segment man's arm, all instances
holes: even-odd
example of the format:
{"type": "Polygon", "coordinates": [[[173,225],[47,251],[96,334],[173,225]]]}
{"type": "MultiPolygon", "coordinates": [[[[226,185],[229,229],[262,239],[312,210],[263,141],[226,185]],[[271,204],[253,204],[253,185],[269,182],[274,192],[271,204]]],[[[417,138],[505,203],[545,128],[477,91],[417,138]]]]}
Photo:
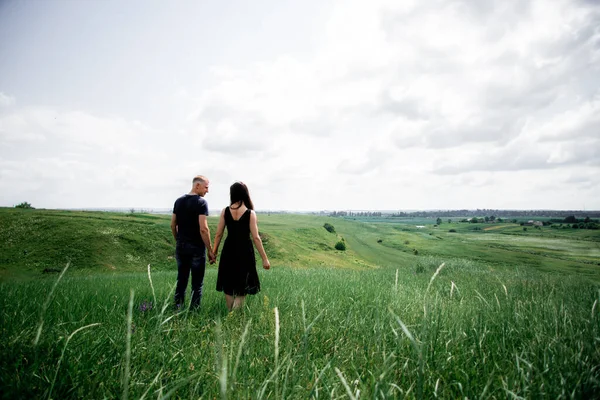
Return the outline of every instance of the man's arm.
{"type": "Polygon", "coordinates": [[[210,262],[213,264],[215,257],[212,247],[209,228],[206,215],[201,214],[199,217],[200,234],[203,241],[208,252],[210,262]]]}
{"type": "Polygon", "coordinates": [[[172,216],[170,225],[172,234],[176,242],[177,240],[177,218],[175,213],[173,213],[172,216]]]}

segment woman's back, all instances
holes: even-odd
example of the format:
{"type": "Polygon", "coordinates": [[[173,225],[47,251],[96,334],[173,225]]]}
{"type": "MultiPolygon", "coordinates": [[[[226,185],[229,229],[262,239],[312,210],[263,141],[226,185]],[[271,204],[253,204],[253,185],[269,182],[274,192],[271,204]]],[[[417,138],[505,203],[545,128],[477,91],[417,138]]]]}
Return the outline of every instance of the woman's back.
{"type": "Polygon", "coordinates": [[[248,209],[245,204],[242,203],[241,205],[234,207],[230,206],[226,208],[229,209],[232,217],[236,220],[238,220],[245,214],[248,209]]]}
{"type": "Polygon", "coordinates": [[[250,240],[250,219],[251,211],[244,206],[242,207],[246,210],[236,209],[226,208],[225,215],[225,221],[228,233],[227,238],[229,241],[229,238],[236,240],[250,240]]]}

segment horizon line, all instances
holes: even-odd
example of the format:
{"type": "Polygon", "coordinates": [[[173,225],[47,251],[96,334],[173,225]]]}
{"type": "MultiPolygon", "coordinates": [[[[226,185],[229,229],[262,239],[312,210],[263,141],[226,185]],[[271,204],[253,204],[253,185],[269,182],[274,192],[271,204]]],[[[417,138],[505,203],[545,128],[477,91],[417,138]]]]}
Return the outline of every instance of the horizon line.
{"type": "MultiPolygon", "coordinates": [[[[520,212],[527,211],[555,211],[565,212],[569,211],[576,212],[600,212],[600,209],[596,210],[592,209],[575,209],[547,208],[441,208],[419,209],[354,209],[346,208],[330,209],[326,208],[320,209],[271,209],[266,208],[262,209],[256,209],[257,212],[288,212],[292,213],[296,212],[305,213],[342,212],[383,212],[387,213],[410,212],[433,212],[464,211],[516,211],[520,212]]],[[[142,213],[163,213],[170,212],[173,208],[159,207],[81,207],[53,208],[37,207],[34,209],[46,210],[83,211],[132,211],[142,213]]],[[[213,211],[220,210],[220,208],[209,208],[209,211],[213,211]]],[[[0,206],[0,208],[14,208],[14,206],[0,206]]]]}

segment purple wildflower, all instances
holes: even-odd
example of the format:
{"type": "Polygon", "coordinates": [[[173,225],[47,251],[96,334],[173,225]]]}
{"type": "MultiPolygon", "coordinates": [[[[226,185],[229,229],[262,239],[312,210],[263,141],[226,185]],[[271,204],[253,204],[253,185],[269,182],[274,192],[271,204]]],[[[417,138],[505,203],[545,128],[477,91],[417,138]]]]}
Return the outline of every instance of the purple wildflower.
{"type": "Polygon", "coordinates": [[[140,306],[139,308],[140,312],[144,312],[152,310],[153,306],[153,304],[154,303],[150,302],[143,301],[140,306]]]}

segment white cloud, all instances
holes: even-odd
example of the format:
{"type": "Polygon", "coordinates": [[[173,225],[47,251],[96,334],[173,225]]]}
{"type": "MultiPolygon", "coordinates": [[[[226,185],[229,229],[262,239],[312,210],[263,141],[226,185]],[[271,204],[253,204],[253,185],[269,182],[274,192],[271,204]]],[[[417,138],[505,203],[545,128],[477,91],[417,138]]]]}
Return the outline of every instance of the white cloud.
{"type": "Polygon", "coordinates": [[[16,103],[16,99],[12,96],[8,95],[3,92],[0,92],[0,107],[6,107],[14,105],[16,103]]]}
{"type": "Polygon", "coordinates": [[[538,135],[541,141],[573,141],[587,138],[600,140],[600,91],[594,98],[589,101],[578,104],[574,107],[552,116],[547,121],[542,123],[534,130],[534,134],[538,135]]]}
{"type": "MultiPolygon", "coordinates": [[[[557,193],[543,182],[556,178],[576,188],[591,199],[600,199],[596,176],[600,176],[600,100],[600,5],[594,2],[563,0],[525,2],[516,0],[475,2],[465,0],[393,1],[338,1],[334,1],[326,25],[313,28],[322,33],[315,47],[306,52],[262,52],[258,60],[242,64],[232,57],[199,72],[205,85],[189,85],[177,79],[175,108],[185,102],[185,115],[194,103],[196,108],[185,123],[173,123],[173,129],[153,127],[151,122],[138,123],[126,112],[117,117],[92,110],[66,111],[60,107],[6,108],[0,115],[1,165],[0,184],[4,190],[26,181],[28,164],[52,177],[58,188],[88,190],[92,185],[68,186],[60,177],[73,175],[73,181],[95,181],[101,186],[93,204],[115,205],[143,201],[156,207],[169,203],[176,187],[188,187],[188,176],[203,172],[211,177],[211,205],[225,205],[228,187],[236,179],[249,183],[258,207],[275,209],[368,208],[443,208],[492,207],[535,208],[570,207],[571,194],[557,193]],[[493,189],[507,185],[520,191],[498,198],[493,189]]],[[[164,115],[181,115],[181,110],[168,109],[170,103],[164,100],[164,115]]],[[[171,79],[173,71],[161,71],[171,79]]],[[[240,38],[246,33],[230,32],[240,38]]]]}
{"type": "Polygon", "coordinates": [[[124,206],[136,203],[142,206],[157,206],[164,197],[164,189],[172,188],[172,184],[178,180],[178,160],[169,156],[169,150],[177,147],[173,136],[169,137],[163,132],[155,131],[138,122],[126,122],[119,118],[104,118],[81,112],[61,112],[48,108],[28,108],[6,115],[0,115],[0,140],[3,144],[0,149],[0,187],[3,203],[8,204],[23,201],[21,192],[28,194],[29,202],[48,207],[89,206],[124,206]],[[157,190],[155,199],[145,197],[149,190],[157,190]]]}

